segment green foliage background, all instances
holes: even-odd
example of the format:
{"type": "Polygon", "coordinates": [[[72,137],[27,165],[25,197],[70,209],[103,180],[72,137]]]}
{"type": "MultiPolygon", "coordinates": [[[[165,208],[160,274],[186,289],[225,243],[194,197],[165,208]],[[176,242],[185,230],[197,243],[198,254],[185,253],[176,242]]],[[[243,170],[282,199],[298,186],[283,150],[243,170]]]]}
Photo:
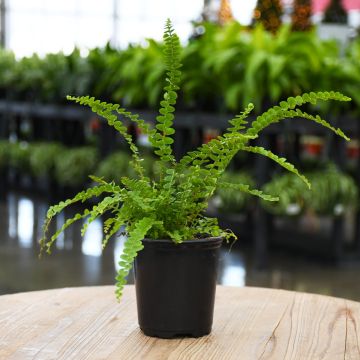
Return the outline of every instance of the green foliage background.
{"type": "MultiPolygon", "coordinates": [[[[181,87],[177,104],[179,109],[214,111],[239,111],[251,101],[256,105],[256,111],[259,112],[283,98],[299,95],[303,92],[326,90],[330,88],[347,94],[353,98],[356,106],[349,106],[349,110],[359,113],[360,103],[359,81],[360,77],[360,41],[356,40],[346,46],[344,51],[336,41],[322,40],[316,35],[316,29],[306,32],[293,32],[290,26],[282,25],[275,36],[266,31],[260,24],[252,29],[245,28],[233,21],[223,26],[207,23],[202,24],[205,31],[202,36],[179,48],[183,76],[180,83],[181,87]]],[[[28,100],[46,103],[63,103],[66,95],[70,93],[76,96],[88,93],[110,102],[117,102],[124,106],[134,108],[152,108],[162,100],[162,80],[166,70],[162,60],[163,43],[149,39],[146,46],[132,45],[123,50],[114,49],[109,45],[103,48],[91,49],[86,57],[82,56],[77,48],[69,56],[62,53],[46,55],[43,59],[36,55],[17,60],[13,54],[7,50],[0,50],[0,94],[7,94],[8,98],[16,100],[28,100]]],[[[319,111],[327,112],[325,107],[319,111]]]]}
{"type": "Polygon", "coordinates": [[[358,204],[358,188],[354,180],[348,175],[340,172],[335,166],[331,165],[324,169],[318,170],[307,174],[308,179],[311,181],[314,191],[307,191],[306,187],[298,178],[285,174],[275,177],[263,187],[264,191],[274,194],[280,194],[278,203],[267,203],[263,202],[263,206],[271,213],[284,216],[299,215],[304,212],[307,211],[320,215],[340,215],[348,207],[357,208],[358,204]],[[296,210],[294,212],[294,205],[296,210]]]}

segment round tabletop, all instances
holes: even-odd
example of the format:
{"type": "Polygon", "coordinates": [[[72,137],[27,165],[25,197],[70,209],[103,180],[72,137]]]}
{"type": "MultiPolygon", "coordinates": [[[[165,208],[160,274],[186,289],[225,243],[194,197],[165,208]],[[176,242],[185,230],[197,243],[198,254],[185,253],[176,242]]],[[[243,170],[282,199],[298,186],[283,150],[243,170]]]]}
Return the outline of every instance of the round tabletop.
{"type": "Polygon", "coordinates": [[[213,330],[210,335],[200,338],[173,339],[169,340],[146,337],[138,328],[136,311],[135,290],[133,286],[127,286],[120,304],[116,303],[113,286],[67,288],[0,296],[0,359],[17,359],[21,360],[34,359],[77,359],[149,359],[153,360],[174,359],[222,359],[277,359],[360,359],[360,304],[352,301],[324,296],[280,290],[256,288],[217,287],[213,330]]]}

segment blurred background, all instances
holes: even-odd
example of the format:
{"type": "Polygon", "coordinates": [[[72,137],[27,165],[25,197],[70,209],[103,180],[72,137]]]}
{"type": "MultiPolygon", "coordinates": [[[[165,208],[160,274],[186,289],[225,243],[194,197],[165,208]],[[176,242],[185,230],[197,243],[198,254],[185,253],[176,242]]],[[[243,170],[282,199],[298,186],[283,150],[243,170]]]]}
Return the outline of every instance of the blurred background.
{"type": "MultiPolygon", "coordinates": [[[[164,83],[161,40],[165,18],[171,18],[182,42],[183,82],[177,109],[175,151],[177,159],[189,150],[219,135],[227,126],[227,121],[251,101],[255,104],[255,115],[284,98],[308,91],[327,90],[341,91],[354,99],[349,105],[333,103],[313,108],[334,125],[342,128],[352,139],[348,144],[316,124],[292,119],[272,126],[263,133],[259,144],[287,158],[306,174],[313,184],[311,193],[295,176],[287,174],[263,157],[238,154],[225,175],[233,181],[246,182],[274,194],[282,193],[280,202],[269,205],[237,192],[219,191],[211,201],[208,213],[219,217],[222,226],[233,230],[240,238],[232,247],[224,245],[218,283],[234,286],[262,286],[325,294],[360,300],[360,219],[359,206],[360,154],[360,0],[132,0],[52,0],[0,0],[0,294],[70,286],[113,284],[118,260],[123,247],[124,237],[115,237],[102,254],[102,221],[93,221],[83,239],[80,235],[81,224],[75,224],[58,239],[55,255],[38,260],[38,242],[48,206],[71,196],[92,183],[87,174],[95,174],[110,180],[129,174],[129,153],[121,138],[99,118],[84,108],[67,104],[65,95],[91,95],[106,101],[117,102],[133,111],[138,111],[146,121],[154,122],[164,83]]],[[[130,124],[129,130],[141,148],[149,175],[153,174],[154,158],[147,137],[130,124]]],[[[62,227],[66,217],[80,211],[75,207],[58,216],[52,229],[62,227]]]]}

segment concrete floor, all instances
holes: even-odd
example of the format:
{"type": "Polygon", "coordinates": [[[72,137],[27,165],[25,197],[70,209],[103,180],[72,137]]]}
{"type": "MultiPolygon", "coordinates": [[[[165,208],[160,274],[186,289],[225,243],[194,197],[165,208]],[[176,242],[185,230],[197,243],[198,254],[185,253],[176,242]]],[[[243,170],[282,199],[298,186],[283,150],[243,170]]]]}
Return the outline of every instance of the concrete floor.
{"type": "MultiPolygon", "coordinates": [[[[90,227],[84,239],[80,238],[80,225],[75,226],[59,239],[53,255],[38,259],[38,248],[37,241],[40,237],[43,219],[49,204],[46,200],[32,195],[10,192],[0,203],[0,294],[64,287],[113,284],[116,271],[116,266],[122,247],[123,239],[119,238],[112,242],[105,251],[101,253],[101,221],[95,221],[90,227]]],[[[345,268],[338,268],[327,262],[317,259],[278,250],[271,252],[269,268],[265,271],[255,270],[252,265],[251,246],[242,244],[239,240],[229,252],[229,247],[223,246],[220,264],[219,283],[234,286],[255,286],[279,288],[337,296],[360,301],[360,264],[353,264],[345,268]]],[[[64,222],[64,216],[60,216],[57,221],[59,226],[64,222]]],[[[128,281],[132,283],[132,275],[128,281]]]]}

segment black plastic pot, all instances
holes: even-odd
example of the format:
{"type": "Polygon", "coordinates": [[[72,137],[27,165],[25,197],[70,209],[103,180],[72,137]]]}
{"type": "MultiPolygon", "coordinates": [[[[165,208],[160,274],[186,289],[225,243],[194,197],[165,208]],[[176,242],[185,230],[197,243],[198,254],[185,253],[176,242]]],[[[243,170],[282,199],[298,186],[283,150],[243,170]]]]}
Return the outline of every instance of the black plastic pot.
{"type": "Polygon", "coordinates": [[[183,337],[200,337],[210,333],[212,325],[218,266],[219,250],[222,243],[222,238],[206,238],[206,239],[186,241],[180,244],[175,244],[169,240],[143,240],[144,249],[140,251],[135,261],[135,279],[139,326],[144,333],[149,336],[164,338],[183,337]]]}

